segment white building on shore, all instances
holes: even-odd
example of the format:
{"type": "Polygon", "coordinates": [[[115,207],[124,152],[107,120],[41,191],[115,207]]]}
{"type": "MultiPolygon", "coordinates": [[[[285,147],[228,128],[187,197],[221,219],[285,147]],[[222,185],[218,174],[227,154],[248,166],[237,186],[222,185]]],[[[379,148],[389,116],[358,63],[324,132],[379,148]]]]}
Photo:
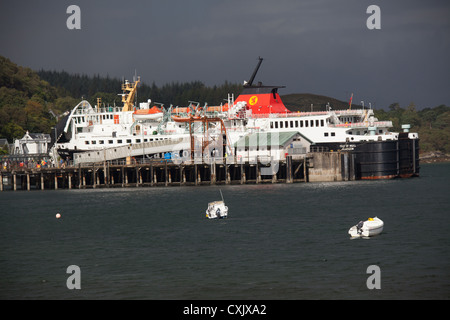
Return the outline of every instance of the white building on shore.
{"type": "Polygon", "coordinates": [[[30,133],[27,131],[25,135],[20,139],[16,139],[14,142],[13,155],[41,155],[48,154],[48,150],[51,143],[51,138],[49,134],[37,133],[30,133]]]}

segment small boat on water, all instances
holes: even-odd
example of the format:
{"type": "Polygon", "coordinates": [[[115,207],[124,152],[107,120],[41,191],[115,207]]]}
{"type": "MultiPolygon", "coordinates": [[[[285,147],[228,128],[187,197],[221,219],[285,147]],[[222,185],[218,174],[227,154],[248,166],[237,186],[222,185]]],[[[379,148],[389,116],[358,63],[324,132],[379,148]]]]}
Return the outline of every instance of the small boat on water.
{"type": "Polygon", "coordinates": [[[384,223],[382,220],[377,217],[373,217],[375,218],[369,218],[365,221],[361,221],[356,225],[350,228],[348,232],[353,238],[362,237],[369,237],[373,236],[378,235],[383,231],[384,223]]]}
{"type": "Polygon", "coordinates": [[[222,201],[215,201],[208,203],[208,207],[206,211],[206,217],[210,219],[217,219],[215,218],[222,219],[227,218],[228,212],[228,208],[225,204],[223,198],[222,192],[220,191],[222,197],[222,201]]]}

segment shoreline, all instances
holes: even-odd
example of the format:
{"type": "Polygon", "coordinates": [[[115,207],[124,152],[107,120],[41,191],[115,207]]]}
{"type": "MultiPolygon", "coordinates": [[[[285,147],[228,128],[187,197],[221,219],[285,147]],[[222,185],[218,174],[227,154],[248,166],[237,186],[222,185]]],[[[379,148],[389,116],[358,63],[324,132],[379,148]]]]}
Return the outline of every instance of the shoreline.
{"type": "Polygon", "coordinates": [[[437,163],[450,162],[450,154],[445,154],[441,152],[437,151],[435,152],[428,152],[420,155],[419,158],[420,163],[427,164],[433,163],[437,163]]]}

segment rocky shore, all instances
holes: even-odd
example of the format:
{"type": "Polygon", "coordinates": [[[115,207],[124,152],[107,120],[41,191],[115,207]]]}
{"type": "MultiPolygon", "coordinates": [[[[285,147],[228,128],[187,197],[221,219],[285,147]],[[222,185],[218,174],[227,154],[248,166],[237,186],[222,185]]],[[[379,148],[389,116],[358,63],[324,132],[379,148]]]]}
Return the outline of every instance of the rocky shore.
{"type": "Polygon", "coordinates": [[[442,152],[438,151],[433,151],[435,152],[429,152],[421,154],[420,155],[420,163],[433,163],[446,162],[450,162],[450,154],[446,154],[442,152]]]}

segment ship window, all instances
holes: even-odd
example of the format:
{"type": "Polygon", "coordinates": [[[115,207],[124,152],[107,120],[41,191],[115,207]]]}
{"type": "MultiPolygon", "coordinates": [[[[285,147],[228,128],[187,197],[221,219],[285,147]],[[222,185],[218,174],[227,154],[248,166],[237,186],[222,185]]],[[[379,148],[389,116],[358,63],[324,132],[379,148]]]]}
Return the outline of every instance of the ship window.
{"type": "Polygon", "coordinates": [[[295,127],[298,128],[298,120],[296,120],[295,123],[295,127]]]}
{"type": "Polygon", "coordinates": [[[104,140],[99,140],[99,144],[104,144],[104,140]]]}
{"type": "Polygon", "coordinates": [[[89,145],[89,141],[85,141],[85,144],[88,145],[89,145]]]}
{"type": "Polygon", "coordinates": [[[285,121],[285,128],[288,128],[289,126],[289,121],[285,121]]]}
{"type": "Polygon", "coordinates": [[[108,140],[108,142],[109,144],[113,144],[113,140],[108,140]]]}
{"type": "Polygon", "coordinates": [[[141,141],[141,139],[136,139],[136,143],[140,143],[141,141]]]}
{"type": "Polygon", "coordinates": [[[132,142],[131,139],[127,139],[126,142],[127,143],[131,143],[132,142]]]}
{"type": "Polygon", "coordinates": [[[305,127],[308,127],[309,123],[308,120],[305,120],[305,127]]]}
{"type": "Polygon", "coordinates": [[[328,135],[328,132],[325,132],[324,135],[326,137],[328,137],[329,133],[328,135]]]}
{"type": "Polygon", "coordinates": [[[290,121],[290,127],[293,128],[294,126],[293,121],[290,121]]]}
{"type": "Polygon", "coordinates": [[[121,142],[122,144],[122,140],[120,139],[116,141],[120,144],[121,142]]]}
{"type": "Polygon", "coordinates": [[[335,132],[331,132],[331,136],[335,136],[335,132]]]}
{"type": "Polygon", "coordinates": [[[317,128],[319,125],[319,120],[318,121],[317,119],[315,124],[317,128]]]}
{"type": "Polygon", "coordinates": [[[96,141],[92,141],[92,144],[96,144],[96,141]]]}
{"type": "Polygon", "coordinates": [[[283,121],[281,121],[280,124],[280,128],[283,128],[283,121]]]}
{"type": "Polygon", "coordinates": [[[278,129],[278,122],[275,122],[275,128],[278,129]]]}
{"type": "Polygon", "coordinates": [[[273,129],[274,127],[274,125],[272,121],[270,123],[270,128],[273,129]]]}
{"type": "Polygon", "coordinates": [[[320,121],[322,128],[324,125],[324,121],[322,118],[320,121]]]}
{"type": "Polygon", "coordinates": [[[314,120],[310,120],[310,126],[313,127],[314,125],[314,120]]]}
{"type": "Polygon", "coordinates": [[[300,120],[300,127],[303,127],[303,120],[300,120]]]}

